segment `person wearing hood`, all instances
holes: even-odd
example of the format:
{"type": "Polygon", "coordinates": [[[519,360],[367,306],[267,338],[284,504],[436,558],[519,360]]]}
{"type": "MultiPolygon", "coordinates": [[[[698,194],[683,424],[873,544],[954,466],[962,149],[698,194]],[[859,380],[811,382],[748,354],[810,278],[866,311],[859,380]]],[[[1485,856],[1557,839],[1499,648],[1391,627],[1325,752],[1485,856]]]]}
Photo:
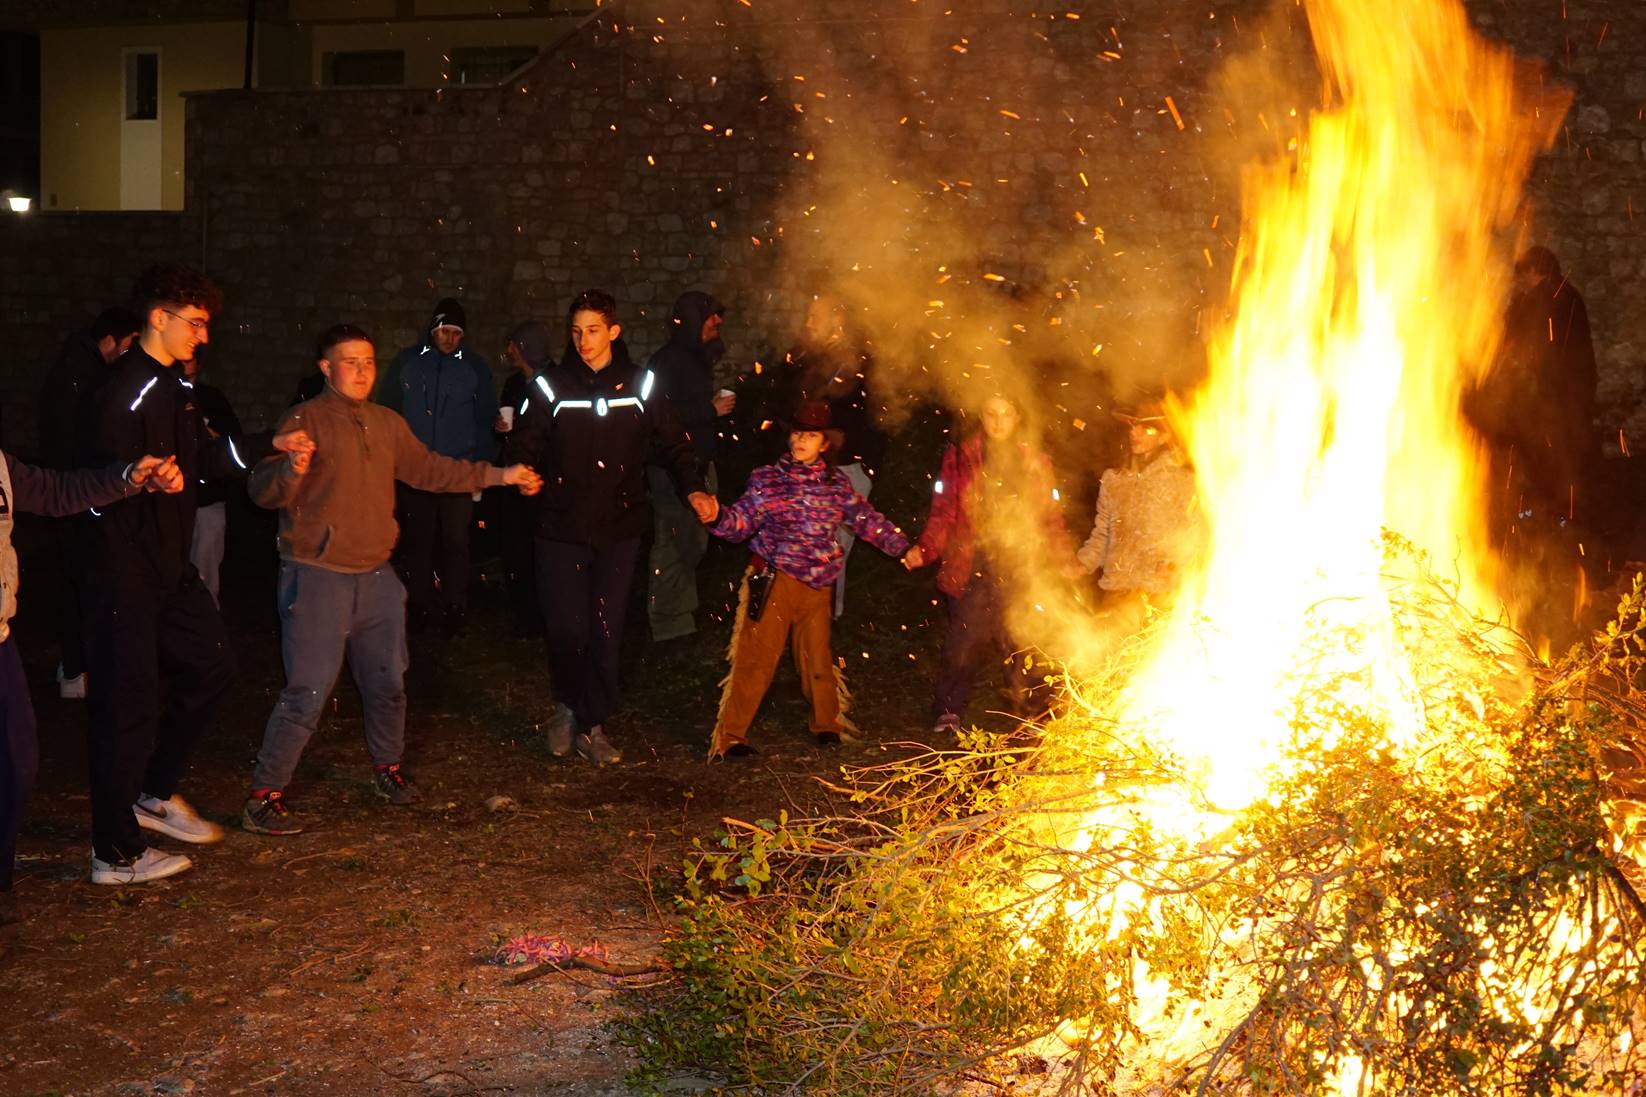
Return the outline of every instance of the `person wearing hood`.
{"type": "MultiPolygon", "coordinates": [[[[61,471],[76,468],[76,442],[78,427],[96,393],[111,377],[113,363],[126,353],[139,336],[143,323],[129,308],[117,306],[104,309],[89,328],[74,333],[64,344],[40,394],[39,421],[42,466],[61,471]]],[[[55,675],[62,699],[86,699],[85,657],[81,603],[85,593],[76,577],[79,528],[87,519],[83,514],[51,521],[58,535],[57,548],[64,563],[55,593],[60,659],[55,675]]]]}
{"type": "MultiPolygon", "coordinates": [[[[532,502],[518,493],[509,492],[494,501],[499,505],[495,512],[500,541],[500,553],[508,585],[517,634],[523,637],[542,636],[543,624],[536,587],[532,532],[534,511],[532,502]]],[[[501,388],[499,414],[494,429],[505,447],[517,417],[525,405],[530,384],[537,374],[551,365],[549,330],[538,321],[526,321],[516,325],[509,334],[503,356],[511,372],[501,388]]]]}
{"type": "MultiPolygon", "coordinates": [[[[494,455],[493,429],[500,405],[487,359],[463,346],[466,318],[461,303],[446,297],[436,304],[424,340],[397,353],[379,386],[376,401],[400,413],[419,442],[437,454],[459,460],[490,461],[494,455]]],[[[448,633],[460,632],[467,614],[470,565],[469,539],[473,516],[474,496],[465,492],[427,492],[403,486],[400,496],[402,562],[407,581],[409,614],[414,628],[440,617],[448,633]]]]}
{"type": "Polygon", "coordinates": [[[669,470],[673,488],[705,523],[718,515],[718,502],[705,491],[697,458],[669,400],[659,397],[655,373],[634,364],[621,340],[615,300],[602,290],[587,290],[574,299],[568,312],[571,345],[563,361],[535,377],[506,447],[509,461],[521,461],[540,471],[544,484],[535,509],[535,562],[555,691],[570,710],[549,723],[550,752],[561,757],[573,749],[596,764],[616,763],[622,756],[606,737],[604,726],[619,704],[619,649],[640,542],[651,521],[645,486],[646,464],[657,463],[669,470]]]}
{"type": "MultiPolygon", "coordinates": [[[[725,310],[722,304],[707,292],[693,290],[680,295],[672,309],[669,340],[646,363],[656,378],[656,391],[671,402],[696,454],[708,493],[716,494],[718,485],[714,462],[718,440],[718,419],[732,412],[737,397],[728,390],[716,395],[713,378],[715,364],[726,352],[721,333],[725,310]]],[[[646,469],[653,510],[653,541],[651,546],[648,615],[654,641],[663,642],[696,632],[694,614],[698,607],[697,568],[708,545],[708,531],[674,491],[666,469],[653,464],[646,469]]]]}

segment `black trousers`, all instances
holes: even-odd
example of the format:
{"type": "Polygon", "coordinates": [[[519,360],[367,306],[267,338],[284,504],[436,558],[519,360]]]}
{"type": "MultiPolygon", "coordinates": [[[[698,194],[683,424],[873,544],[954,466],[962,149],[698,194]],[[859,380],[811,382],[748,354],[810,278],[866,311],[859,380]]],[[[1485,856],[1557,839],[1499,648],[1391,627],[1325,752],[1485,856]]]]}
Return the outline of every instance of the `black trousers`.
{"type": "Polygon", "coordinates": [[[94,853],[105,862],[138,856],[147,846],[132,809],[142,794],[166,799],[173,795],[197,742],[209,728],[234,681],[235,667],[216,604],[192,569],[176,588],[129,590],[93,581],[86,595],[89,737],[88,742],[94,853]]]}
{"type": "Polygon", "coordinates": [[[603,545],[588,545],[536,540],[537,576],[551,670],[556,693],[572,709],[579,733],[604,723],[617,707],[619,695],[619,658],[624,624],[640,545],[639,537],[603,545]]]}
{"type": "Polygon", "coordinates": [[[1031,684],[1030,677],[1005,626],[1005,599],[998,582],[991,574],[975,574],[967,589],[959,597],[947,596],[949,623],[943,646],[933,705],[934,717],[951,714],[963,717],[978,672],[988,661],[998,661],[1002,668],[1014,713],[1026,705],[1031,684]]]}
{"type": "Polygon", "coordinates": [[[534,530],[536,521],[535,500],[523,497],[514,488],[506,488],[496,510],[500,554],[508,584],[515,627],[522,634],[535,636],[543,632],[542,612],[536,579],[535,542],[534,530]]]}
{"type": "Polygon", "coordinates": [[[62,673],[65,679],[76,677],[85,671],[85,659],[82,617],[84,558],[83,536],[77,526],[85,520],[84,516],[79,515],[67,518],[52,519],[60,569],[54,596],[62,673]]]}
{"type": "Polygon", "coordinates": [[[474,505],[471,494],[427,492],[401,486],[399,550],[408,598],[408,611],[413,621],[438,612],[466,613],[470,579],[470,534],[474,505]]]}
{"type": "Polygon", "coordinates": [[[0,642],[0,893],[12,888],[17,834],[38,767],[38,742],[36,724],[27,681],[14,637],[0,642]]]}

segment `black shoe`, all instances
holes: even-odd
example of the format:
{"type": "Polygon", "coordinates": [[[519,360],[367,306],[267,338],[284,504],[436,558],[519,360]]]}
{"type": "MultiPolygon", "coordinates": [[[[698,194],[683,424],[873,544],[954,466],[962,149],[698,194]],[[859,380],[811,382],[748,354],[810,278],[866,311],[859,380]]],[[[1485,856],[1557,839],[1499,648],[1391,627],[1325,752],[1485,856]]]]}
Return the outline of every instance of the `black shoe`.
{"type": "Polygon", "coordinates": [[[374,772],[373,783],[374,790],[382,798],[398,806],[404,806],[419,802],[422,798],[422,794],[415,784],[404,774],[398,762],[389,766],[377,767],[374,772]]]}
{"type": "Polygon", "coordinates": [[[758,754],[757,749],[745,742],[739,742],[733,744],[724,751],[722,756],[726,758],[734,758],[739,759],[752,757],[758,754]]]}
{"type": "Polygon", "coordinates": [[[837,731],[831,730],[827,730],[816,733],[815,737],[816,741],[819,746],[830,747],[839,745],[842,740],[841,734],[837,731]]]}
{"type": "Polygon", "coordinates": [[[241,819],[242,827],[249,832],[273,836],[287,836],[302,833],[302,825],[294,821],[280,791],[274,789],[260,797],[249,797],[244,805],[241,819]]]}

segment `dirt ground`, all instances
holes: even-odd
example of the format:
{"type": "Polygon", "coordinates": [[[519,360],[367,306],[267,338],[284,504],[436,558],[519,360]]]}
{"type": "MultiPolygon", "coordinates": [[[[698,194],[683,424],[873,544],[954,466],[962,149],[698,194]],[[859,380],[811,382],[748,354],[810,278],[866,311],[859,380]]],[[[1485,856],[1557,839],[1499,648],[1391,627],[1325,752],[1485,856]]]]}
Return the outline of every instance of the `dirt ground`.
{"type": "MultiPolygon", "coordinates": [[[[224,844],[193,850],[194,871],[130,890],[91,886],[82,706],[56,698],[48,562],[25,548],[25,610],[17,634],[31,673],[41,730],[43,769],[23,832],[17,896],[25,921],[0,935],[0,1095],[87,1094],[619,1094],[629,1063],[604,1026],[615,992],[608,979],[584,973],[510,985],[511,971],[487,962],[502,941],[524,932],[561,936],[575,947],[599,942],[617,963],[654,958],[676,866],[691,838],[710,835],[723,815],[756,819],[821,795],[812,777],[900,750],[895,741],[923,735],[941,613],[929,582],[864,548],[852,560],[853,604],[836,631],[837,654],[845,656],[866,739],[826,752],[811,744],[793,671],[785,670],[753,733],[762,753],[750,764],[708,766],[703,755],[723,672],[730,584],[744,557],[739,549],[713,546],[703,574],[707,624],[697,637],[653,647],[639,619],[630,628],[626,707],[612,734],[626,760],[608,770],[549,756],[538,728],[551,700],[540,642],[512,637],[504,594],[494,575],[477,592],[477,610],[462,640],[413,644],[407,765],[426,793],[421,806],[392,809],[371,794],[357,699],[346,675],[333,711],[309,748],[290,796],[309,828],[300,836],[270,840],[232,827],[224,844]],[[518,808],[494,813],[485,802],[509,796],[518,808]]],[[[181,792],[224,824],[236,820],[264,721],[281,682],[270,560],[245,544],[256,528],[230,528],[240,572],[227,578],[224,601],[242,672],[231,706],[199,752],[181,792]]]]}

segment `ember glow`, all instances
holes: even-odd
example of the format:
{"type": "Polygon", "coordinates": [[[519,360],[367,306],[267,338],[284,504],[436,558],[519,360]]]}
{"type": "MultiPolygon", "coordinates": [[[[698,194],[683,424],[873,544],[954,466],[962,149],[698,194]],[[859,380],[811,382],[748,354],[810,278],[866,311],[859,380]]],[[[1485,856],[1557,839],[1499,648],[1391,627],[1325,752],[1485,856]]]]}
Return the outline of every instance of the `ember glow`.
{"type": "MultiPolygon", "coordinates": [[[[1562,112],[1520,94],[1513,57],[1473,34],[1460,5],[1446,0],[1304,0],[1323,78],[1322,102],[1284,153],[1246,170],[1245,215],[1227,320],[1210,340],[1208,380],[1170,410],[1197,476],[1206,545],[1119,699],[1098,699],[1088,710],[1126,737],[1173,756],[1184,780],[1060,826],[1053,840],[1074,851],[1126,847],[1140,820],[1153,832],[1174,835],[1186,859],[1207,854],[1241,811],[1266,796],[1277,773],[1334,744],[1347,724],[1377,728],[1377,749],[1416,781],[1470,779],[1462,800],[1480,804],[1499,787],[1506,763],[1486,721],[1519,696],[1516,640],[1506,628],[1490,642],[1466,644],[1444,618],[1501,615],[1484,522],[1485,456],[1461,417],[1461,399],[1493,359],[1509,279],[1506,236],[1534,155],[1549,140],[1562,112]],[[1405,537],[1445,583],[1446,596],[1413,613],[1415,575],[1391,566],[1385,533],[1405,537]]],[[[1260,988],[1237,977],[1219,981],[1218,1001],[1185,1002],[1140,964],[1133,975],[1140,1046],[1137,1087],[1205,1057],[1255,1002],[1260,988]]],[[[1111,940],[1149,914],[1144,887],[1123,884],[1111,894],[1061,905],[1061,912],[1111,940]]],[[[1524,957],[1505,956],[1492,970],[1502,1008],[1535,1015],[1524,957]]],[[[1319,1064],[1346,1094],[1371,1084],[1357,1056],[1319,1064]]],[[[1224,939],[1231,973],[1243,963],[1244,945],[1224,939]]]]}

